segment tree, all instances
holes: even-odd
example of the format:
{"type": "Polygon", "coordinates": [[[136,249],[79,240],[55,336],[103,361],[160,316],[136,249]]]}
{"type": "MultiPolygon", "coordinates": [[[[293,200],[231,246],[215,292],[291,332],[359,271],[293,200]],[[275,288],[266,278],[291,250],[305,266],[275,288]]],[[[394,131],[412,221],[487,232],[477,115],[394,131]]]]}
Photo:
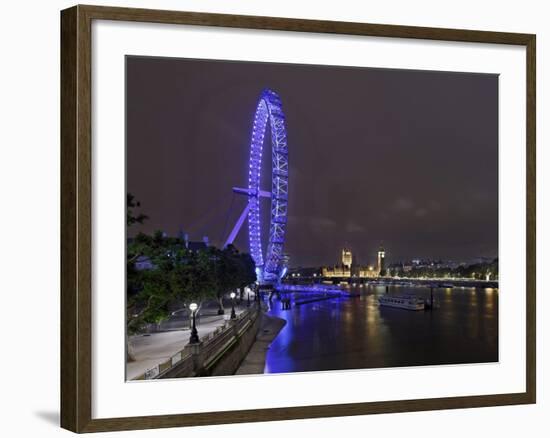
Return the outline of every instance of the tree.
{"type": "MultiPolygon", "coordinates": [[[[131,293],[137,285],[139,276],[135,264],[141,253],[140,249],[133,245],[127,245],[127,302],[131,302],[131,293]]],[[[147,218],[147,216],[141,213],[136,215],[133,211],[141,206],[140,202],[136,200],[133,194],[127,192],[127,228],[137,223],[143,223],[147,218]]],[[[133,350],[129,339],[130,339],[129,335],[135,332],[137,329],[139,318],[134,318],[134,314],[130,312],[134,309],[134,304],[130,304],[127,308],[127,361],[134,361],[133,350]]]]}
{"type": "Polygon", "coordinates": [[[127,326],[129,334],[133,334],[140,330],[145,323],[154,323],[158,324],[170,316],[170,305],[176,298],[176,293],[173,289],[170,279],[173,272],[186,256],[186,251],[183,243],[180,239],[165,237],[162,232],[157,231],[151,237],[140,232],[127,247],[127,326]],[[135,264],[141,257],[145,259],[150,263],[151,269],[137,269],[135,264]]]}
{"type": "Polygon", "coordinates": [[[133,209],[141,207],[140,202],[136,200],[133,194],[127,192],[127,228],[134,224],[138,223],[142,224],[148,217],[142,213],[135,215],[133,209]]]}
{"type": "MultiPolygon", "coordinates": [[[[139,233],[127,242],[127,316],[126,320],[127,328],[127,360],[133,360],[132,349],[129,340],[130,335],[137,333],[148,323],[159,324],[170,316],[170,306],[174,303],[176,294],[172,287],[170,280],[171,273],[185,255],[186,249],[180,238],[166,238],[162,232],[158,231],[151,236],[139,233]],[[150,269],[138,269],[135,264],[140,261],[147,261],[150,265],[150,269]]],[[[135,209],[141,207],[140,202],[130,193],[127,193],[127,229],[138,223],[142,224],[148,217],[143,213],[136,214],[135,209]]]]}
{"type": "Polygon", "coordinates": [[[250,254],[246,253],[238,253],[239,277],[239,283],[238,287],[242,288],[255,282],[257,278],[254,261],[250,254]]]}
{"type": "Polygon", "coordinates": [[[170,274],[170,279],[171,287],[175,294],[175,298],[180,301],[187,302],[196,302],[200,307],[205,300],[216,298],[216,262],[212,257],[210,251],[200,251],[194,252],[188,251],[183,259],[178,261],[174,269],[170,274]]]}
{"type": "Polygon", "coordinates": [[[159,324],[170,316],[170,311],[169,306],[175,297],[165,273],[158,269],[140,271],[139,282],[134,282],[134,286],[138,288],[136,292],[128,296],[127,303],[127,327],[129,335],[134,334],[140,330],[144,324],[149,323],[159,324]]]}
{"type": "MultiPolygon", "coordinates": [[[[159,230],[151,235],[139,233],[127,242],[127,335],[138,333],[148,322],[157,324],[170,317],[173,306],[195,301],[200,307],[205,300],[217,299],[223,314],[222,298],[229,291],[256,281],[253,259],[247,254],[241,254],[231,245],[222,250],[212,247],[197,251],[190,251],[181,238],[168,237],[159,230]],[[138,268],[137,262],[146,263],[138,268]]],[[[143,214],[136,214],[135,210],[141,204],[129,193],[127,199],[127,228],[137,223],[143,223],[147,216],[143,214]]]]}
{"type": "Polygon", "coordinates": [[[244,287],[256,281],[255,266],[253,260],[250,255],[240,253],[233,245],[229,245],[222,250],[211,247],[207,250],[213,262],[214,260],[214,272],[216,296],[218,303],[218,314],[224,314],[223,298],[229,292],[236,289],[244,287]]]}

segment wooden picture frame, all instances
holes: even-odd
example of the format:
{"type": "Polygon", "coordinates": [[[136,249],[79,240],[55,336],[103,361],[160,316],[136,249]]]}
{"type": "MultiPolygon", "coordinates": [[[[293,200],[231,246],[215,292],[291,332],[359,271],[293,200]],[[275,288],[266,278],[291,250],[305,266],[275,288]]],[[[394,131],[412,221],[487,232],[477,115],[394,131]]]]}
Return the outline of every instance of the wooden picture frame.
{"type": "Polygon", "coordinates": [[[342,416],[536,403],[536,372],[535,215],[535,105],[535,59],[536,35],[526,34],[432,28],[265,17],[88,6],[76,6],[61,12],[61,426],[75,432],[89,432],[204,425],[342,416]],[[526,133],[527,171],[526,216],[527,220],[526,273],[526,392],[518,393],[342,404],[188,414],[92,419],[92,296],[91,279],[92,216],[91,211],[92,195],[91,116],[92,20],[107,20],[288,31],[466,42],[518,45],[526,47],[526,133]]]}

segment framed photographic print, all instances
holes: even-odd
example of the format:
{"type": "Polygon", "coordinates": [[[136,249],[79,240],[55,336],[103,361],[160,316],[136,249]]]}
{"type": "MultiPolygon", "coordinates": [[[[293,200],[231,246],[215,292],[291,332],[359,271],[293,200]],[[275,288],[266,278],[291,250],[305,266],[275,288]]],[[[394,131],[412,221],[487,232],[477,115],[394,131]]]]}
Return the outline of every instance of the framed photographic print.
{"type": "Polygon", "coordinates": [[[61,12],[61,267],[61,426],[76,432],[120,430],[535,403],[535,35],[525,34],[88,6],[76,6],[61,12]]]}

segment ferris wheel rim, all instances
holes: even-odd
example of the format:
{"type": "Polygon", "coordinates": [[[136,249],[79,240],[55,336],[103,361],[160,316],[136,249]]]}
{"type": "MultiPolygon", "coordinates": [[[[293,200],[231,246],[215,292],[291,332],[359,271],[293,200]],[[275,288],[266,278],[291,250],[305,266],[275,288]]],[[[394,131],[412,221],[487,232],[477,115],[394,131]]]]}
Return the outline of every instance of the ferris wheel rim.
{"type": "Polygon", "coordinates": [[[248,188],[249,193],[248,208],[249,244],[251,256],[254,260],[260,281],[271,281],[276,280],[279,273],[280,263],[283,253],[286,230],[288,198],[288,150],[285,115],[282,109],[281,99],[275,91],[265,88],[258,99],[252,130],[250,149],[248,188]],[[262,155],[265,137],[269,125],[271,133],[272,165],[271,188],[271,210],[268,242],[264,260],[262,245],[260,196],[262,155]]]}

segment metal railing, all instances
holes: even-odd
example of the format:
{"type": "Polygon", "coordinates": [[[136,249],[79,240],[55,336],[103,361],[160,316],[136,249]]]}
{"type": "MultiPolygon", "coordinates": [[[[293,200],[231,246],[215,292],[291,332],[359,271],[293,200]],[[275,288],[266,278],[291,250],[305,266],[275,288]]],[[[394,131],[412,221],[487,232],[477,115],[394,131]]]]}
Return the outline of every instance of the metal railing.
{"type": "Polygon", "coordinates": [[[237,315],[235,319],[226,320],[224,324],[218,327],[212,332],[201,338],[200,344],[187,344],[184,348],[173,355],[167,360],[153,367],[148,369],[133,380],[150,380],[160,378],[176,367],[180,369],[179,374],[192,376],[196,371],[197,366],[193,356],[198,355],[200,366],[210,366],[218,360],[233,343],[237,341],[252,324],[255,320],[259,313],[257,309],[253,308],[245,310],[237,315]]]}

